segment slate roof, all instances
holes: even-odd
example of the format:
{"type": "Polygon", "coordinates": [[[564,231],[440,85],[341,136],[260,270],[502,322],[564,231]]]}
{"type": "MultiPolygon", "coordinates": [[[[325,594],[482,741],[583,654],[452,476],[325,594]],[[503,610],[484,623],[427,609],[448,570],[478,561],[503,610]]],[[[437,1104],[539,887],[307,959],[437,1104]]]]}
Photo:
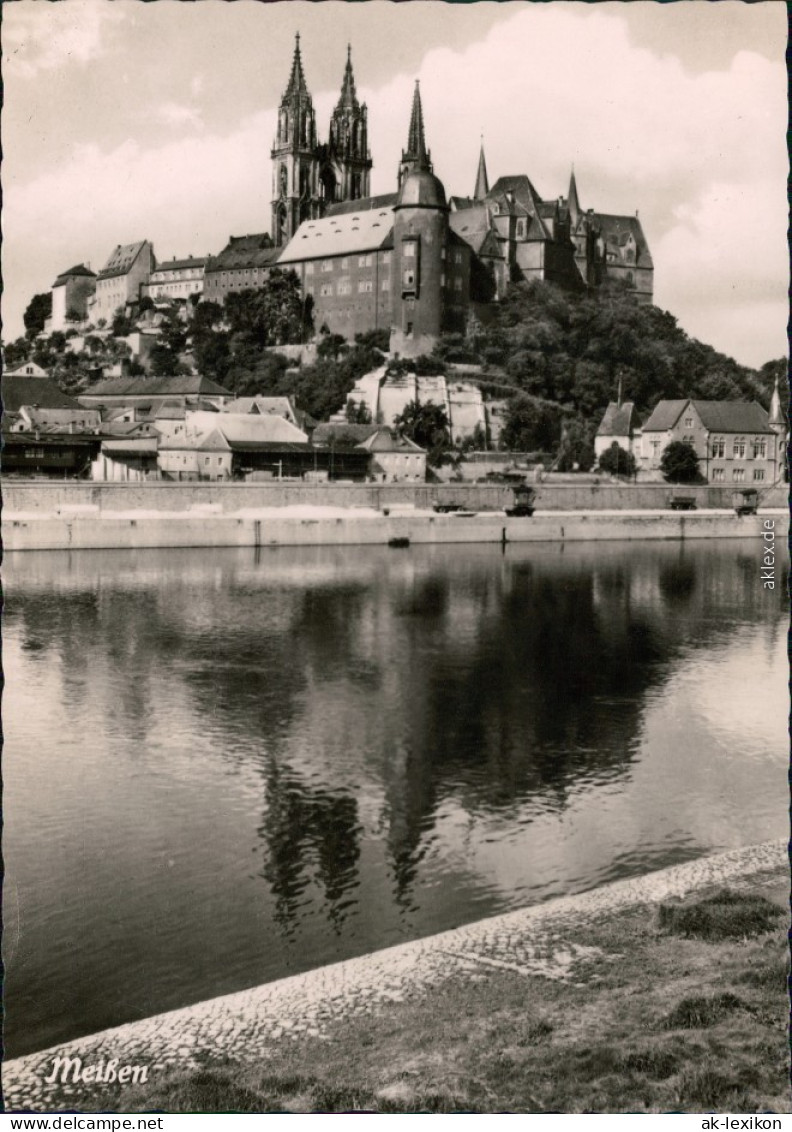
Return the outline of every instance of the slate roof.
{"type": "Polygon", "coordinates": [[[0,394],[5,413],[17,413],[23,405],[36,406],[43,408],[65,408],[78,410],[82,408],[80,402],[64,393],[49,378],[10,375],[4,374],[0,383],[0,394]]]}
{"type": "Polygon", "coordinates": [[[179,375],[170,377],[130,378],[114,378],[102,380],[86,389],[81,396],[94,398],[103,397],[150,397],[195,396],[202,395],[232,397],[232,393],[205,376],[196,375],[179,375]]]}
{"type": "Polygon", "coordinates": [[[334,217],[362,211],[373,211],[394,207],[398,198],[398,193],[389,193],[362,199],[340,202],[331,205],[327,208],[325,217],[334,217]]]}
{"type": "Polygon", "coordinates": [[[600,230],[602,237],[607,245],[619,248],[623,247],[631,233],[636,245],[636,266],[648,268],[654,267],[650,251],[638,217],[634,216],[621,216],[594,212],[591,217],[592,221],[600,230]]]}
{"type": "Polygon", "coordinates": [[[771,433],[766,410],[757,402],[702,401],[685,399],[660,401],[643,426],[643,432],[667,431],[675,426],[683,412],[689,404],[693,406],[698,414],[704,427],[710,432],[737,433],[771,433]]]}
{"type": "Polygon", "coordinates": [[[625,402],[620,406],[615,402],[610,402],[596,433],[597,436],[625,436],[629,437],[637,426],[634,404],[630,402],[625,402]]]}
{"type": "Polygon", "coordinates": [[[451,211],[449,218],[449,225],[452,231],[469,245],[477,255],[484,246],[491,231],[490,218],[486,207],[483,203],[474,202],[459,211],[451,211]]]}
{"type": "Polygon", "coordinates": [[[70,278],[78,276],[82,276],[92,278],[96,278],[96,273],[91,270],[83,264],[79,264],[59,274],[54,283],[53,287],[65,285],[70,278]]]}
{"type": "Polygon", "coordinates": [[[280,416],[288,420],[293,421],[295,417],[294,409],[289,398],[285,396],[270,396],[256,395],[236,398],[225,405],[225,412],[248,414],[268,414],[280,416]]]}
{"type": "Polygon", "coordinates": [[[205,273],[251,267],[267,267],[273,265],[277,260],[280,248],[275,248],[267,232],[236,237],[231,236],[227,245],[219,254],[208,258],[205,268],[205,273]]]}
{"type": "Polygon", "coordinates": [[[276,440],[264,440],[234,434],[229,436],[226,431],[218,426],[202,436],[196,443],[182,437],[161,441],[160,448],[168,450],[225,451],[259,451],[276,453],[309,451],[313,450],[310,442],[284,439],[276,440]]]}
{"type": "Polygon", "coordinates": [[[147,242],[143,240],[127,245],[118,245],[111,254],[105,265],[98,274],[98,279],[103,279],[126,274],[130,269],[147,242]]]}
{"type": "Polygon", "coordinates": [[[284,265],[309,259],[356,254],[392,247],[393,213],[391,207],[375,210],[360,209],[341,214],[303,222],[283,250],[278,263],[284,265]]]}
{"type": "Polygon", "coordinates": [[[680,400],[663,400],[659,401],[644,424],[643,429],[644,433],[651,431],[666,431],[673,428],[683,411],[689,403],[688,399],[680,400]]]}
{"type": "Polygon", "coordinates": [[[218,415],[216,427],[230,444],[241,443],[307,443],[307,436],[293,424],[279,416],[267,414],[262,415],[250,414],[246,415],[222,413],[218,415]]]}
{"type": "Polygon", "coordinates": [[[771,433],[767,411],[757,402],[724,402],[694,400],[692,403],[699,415],[705,428],[710,431],[735,433],[750,432],[757,433],[762,432],[771,433]]]}
{"type": "Polygon", "coordinates": [[[487,199],[492,199],[498,196],[504,195],[508,192],[513,193],[515,200],[524,206],[532,214],[538,211],[538,207],[542,203],[542,199],[527,175],[501,176],[491,188],[487,199]]]}

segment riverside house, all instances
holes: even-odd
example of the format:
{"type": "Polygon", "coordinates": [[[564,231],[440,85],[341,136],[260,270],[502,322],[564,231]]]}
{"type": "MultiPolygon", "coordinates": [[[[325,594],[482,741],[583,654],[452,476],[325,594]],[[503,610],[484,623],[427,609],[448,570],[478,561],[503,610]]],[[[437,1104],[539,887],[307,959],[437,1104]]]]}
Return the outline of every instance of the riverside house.
{"type": "Polygon", "coordinates": [[[688,399],[660,401],[644,424],[642,432],[640,468],[648,478],[662,478],[661,463],[663,451],[673,440],[691,444],[698,456],[700,473],[708,483],[760,487],[776,483],[783,476],[784,422],[780,417],[780,405],[772,404],[770,414],[757,402],[702,401],[688,399]]]}

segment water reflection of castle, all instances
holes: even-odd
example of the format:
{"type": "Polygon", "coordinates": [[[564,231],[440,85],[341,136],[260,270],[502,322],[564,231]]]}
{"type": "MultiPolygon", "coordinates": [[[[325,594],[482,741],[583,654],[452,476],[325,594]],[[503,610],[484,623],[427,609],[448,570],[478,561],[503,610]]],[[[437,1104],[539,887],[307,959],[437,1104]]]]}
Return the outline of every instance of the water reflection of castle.
{"type": "Polygon", "coordinates": [[[260,789],[258,872],[267,885],[281,929],[289,936],[319,898],[337,931],[354,914],[356,894],[372,882],[372,842],[381,843],[393,899],[408,912],[419,899],[426,873],[424,854],[444,804],[481,817],[519,808],[562,811],[579,783],[609,782],[630,770],[647,690],[656,686],[681,643],[705,648],[722,630],[724,609],[741,623],[762,621],[767,615],[751,548],[672,545],[621,547],[533,547],[495,559],[490,547],[451,557],[414,554],[283,551],[256,566],[235,551],[164,573],[108,575],[90,558],[68,575],[55,554],[46,566],[76,588],[53,612],[45,577],[20,586],[8,622],[23,621],[25,639],[45,654],[58,654],[66,697],[80,696],[80,710],[119,685],[104,678],[109,670],[132,674],[127,693],[100,708],[146,747],[150,696],[167,679],[175,706],[229,737],[216,754],[260,789]]]}

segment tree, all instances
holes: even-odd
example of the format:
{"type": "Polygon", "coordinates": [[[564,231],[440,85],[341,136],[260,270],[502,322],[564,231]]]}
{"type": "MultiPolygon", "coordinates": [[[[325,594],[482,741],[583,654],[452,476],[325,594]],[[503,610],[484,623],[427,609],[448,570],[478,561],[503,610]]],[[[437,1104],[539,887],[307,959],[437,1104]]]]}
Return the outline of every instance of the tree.
{"type": "Polygon", "coordinates": [[[52,316],[52,296],[51,292],[45,292],[33,296],[24,313],[23,318],[27,339],[33,339],[44,330],[45,321],[52,316]]]}
{"type": "Polygon", "coordinates": [[[431,402],[422,404],[414,400],[406,405],[403,412],[393,420],[395,427],[409,439],[427,451],[427,461],[432,466],[438,466],[446,461],[451,444],[449,420],[444,408],[431,402]]]}
{"type": "Polygon", "coordinates": [[[268,346],[302,342],[309,336],[312,328],[312,302],[310,296],[303,299],[299,280],[295,272],[273,268],[263,286],[256,290],[232,292],[226,297],[225,312],[232,334],[237,333],[245,335],[250,344],[262,348],[268,346]]]}
{"type": "Polygon", "coordinates": [[[340,354],[348,352],[349,347],[346,340],[343,335],[327,333],[322,335],[317,347],[317,357],[324,359],[338,360],[340,354]]]}
{"type": "Polygon", "coordinates": [[[114,314],[111,325],[112,333],[114,337],[124,337],[132,333],[134,329],[134,325],[131,320],[126,314],[123,308],[119,308],[114,314]]]}
{"type": "Polygon", "coordinates": [[[364,400],[357,402],[350,398],[346,402],[345,414],[347,422],[351,424],[370,424],[372,420],[370,408],[364,400]]]}
{"type": "Polygon", "coordinates": [[[563,422],[561,443],[556,468],[559,472],[579,471],[587,472],[592,468],[596,460],[593,439],[596,423],[579,416],[563,422]]]}
{"type": "Polygon", "coordinates": [[[7,368],[14,368],[30,358],[31,350],[30,341],[23,337],[3,346],[3,351],[4,361],[7,368]]]}
{"type": "Polygon", "coordinates": [[[693,483],[701,479],[698,464],[698,458],[694,449],[690,444],[682,441],[672,441],[664,450],[660,461],[661,470],[666,481],[673,483],[693,483]]]}
{"type": "Polygon", "coordinates": [[[624,449],[615,441],[599,456],[599,468],[610,475],[633,477],[636,471],[636,464],[632,453],[624,449]]]}
{"type": "Polygon", "coordinates": [[[554,451],[560,441],[560,412],[559,407],[526,394],[518,394],[509,401],[505,422],[500,439],[500,448],[516,451],[554,451]]]}

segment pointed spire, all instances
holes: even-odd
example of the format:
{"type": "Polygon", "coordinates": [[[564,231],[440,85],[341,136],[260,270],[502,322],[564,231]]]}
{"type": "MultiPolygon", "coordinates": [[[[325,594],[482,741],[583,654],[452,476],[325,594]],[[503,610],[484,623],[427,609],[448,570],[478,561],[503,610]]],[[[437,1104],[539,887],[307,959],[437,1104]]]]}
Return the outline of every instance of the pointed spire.
{"type": "Polygon", "coordinates": [[[357,107],[358,103],[351,59],[351,44],[348,44],[348,49],[347,58],[342,86],[341,95],[339,101],[339,106],[357,107]]]}
{"type": "Polygon", "coordinates": [[[577,224],[578,219],[582,212],[579,202],[573,164],[571,175],[568,196],[568,206],[573,225],[577,224]]]}
{"type": "Polygon", "coordinates": [[[489,191],[489,187],[482,136],[479,161],[474,194],[474,199],[479,200],[483,200],[487,195],[489,191]]]}
{"type": "Polygon", "coordinates": [[[284,100],[294,95],[308,94],[307,86],[304,75],[301,56],[300,45],[300,35],[297,31],[295,38],[295,47],[291,71],[289,81],[284,96],[284,100]]]}
{"type": "Polygon", "coordinates": [[[428,156],[425,142],[424,125],[420,91],[419,80],[416,79],[408,137],[407,154],[413,157],[416,161],[416,167],[426,167],[428,160],[428,156]]]}
{"type": "Polygon", "coordinates": [[[769,411],[769,426],[784,426],[786,423],[781,404],[778,375],[776,375],[769,411]]]}

